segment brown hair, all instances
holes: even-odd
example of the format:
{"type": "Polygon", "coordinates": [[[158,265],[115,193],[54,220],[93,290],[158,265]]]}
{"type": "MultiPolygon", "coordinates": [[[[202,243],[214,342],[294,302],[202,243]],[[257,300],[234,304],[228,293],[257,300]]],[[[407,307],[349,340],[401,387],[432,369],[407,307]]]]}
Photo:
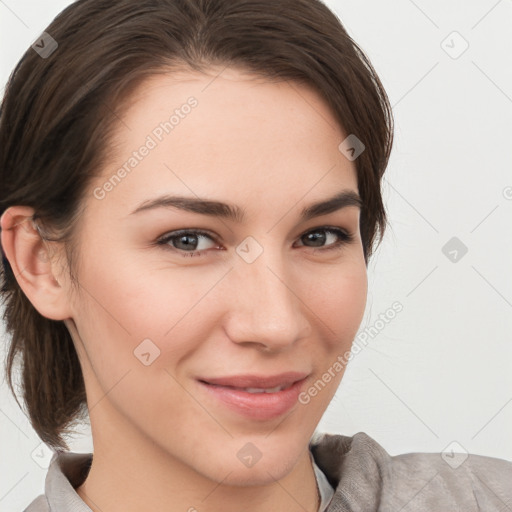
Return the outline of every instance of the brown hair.
{"type": "MultiPolygon", "coordinates": [[[[360,227],[366,263],[378,236],[379,242],[385,229],[386,216],[381,194],[381,179],[388,162],[393,140],[393,120],[388,98],[378,77],[367,57],[347,33],[336,16],[319,0],[78,0],[60,13],[45,31],[59,44],[54,52],[44,57],[33,48],[28,49],[10,76],[0,112],[0,215],[11,205],[31,206],[44,231],[58,233],[53,240],[63,242],[73,278],[76,225],[85,192],[92,178],[99,174],[110,149],[108,139],[117,120],[116,112],[134,89],[152,74],[180,68],[202,71],[212,64],[230,65],[252,71],[264,77],[309,83],[324,97],[346,134],[356,134],[366,148],[355,161],[362,205],[360,227]]],[[[14,394],[13,375],[16,358],[20,356],[22,392],[32,426],[44,442],[55,448],[68,448],[62,436],[77,419],[86,416],[86,395],[80,364],[70,335],[64,323],[47,319],[39,314],[21,290],[6,258],[2,253],[2,293],[5,305],[4,320],[12,338],[6,362],[9,386],[14,394]]]]}

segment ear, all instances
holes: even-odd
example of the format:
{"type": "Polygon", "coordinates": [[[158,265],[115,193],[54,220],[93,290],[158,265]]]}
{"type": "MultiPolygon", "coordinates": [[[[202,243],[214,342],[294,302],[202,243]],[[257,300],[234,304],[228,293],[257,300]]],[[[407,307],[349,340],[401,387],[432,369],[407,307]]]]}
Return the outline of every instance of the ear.
{"type": "Polygon", "coordinates": [[[60,278],[63,283],[59,283],[58,267],[50,251],[49,243],[42,239],[32,220],[34,209],[23,206],[14,206],[7,209],[0,219],[2,248],[20,287],[32,304],[42,316],[54,320],[63,320],[72,316],[69,302],[67,280],[60,278]]]}

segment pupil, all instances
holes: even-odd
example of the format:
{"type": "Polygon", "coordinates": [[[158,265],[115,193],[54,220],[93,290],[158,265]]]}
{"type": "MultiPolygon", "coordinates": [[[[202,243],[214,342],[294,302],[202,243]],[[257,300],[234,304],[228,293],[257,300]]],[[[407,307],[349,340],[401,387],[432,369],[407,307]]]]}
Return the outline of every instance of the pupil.
{"type": "Polygon", "coordinates": [[[193,235],[183,235],[179,237],[178,243],[183,243],[185,247],[185,248],[189,248],[197,243],[197,236],[193,235]],[[189,240],[192,239],[192,243],[188,242],[187,241],[187,240],[191,241],[189,240]]]}
{"type": "Polygon", "coordinates": [[[326,236],[325,237],[325,233],[321,234],[318,234],[321,232],[315,232],[307,235],[305,236],[309,237],[310,241],[315,242],[321,242],[315,245],[320,246],[324,245],[326,236]]]}

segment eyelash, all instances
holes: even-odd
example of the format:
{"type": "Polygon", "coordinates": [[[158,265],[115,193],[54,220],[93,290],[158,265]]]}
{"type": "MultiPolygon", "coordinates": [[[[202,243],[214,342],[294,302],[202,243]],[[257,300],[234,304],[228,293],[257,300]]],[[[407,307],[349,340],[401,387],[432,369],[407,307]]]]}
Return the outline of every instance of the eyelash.
{"type": "MultiPolygon", "coordinates": [[[[212,235],[202,230],[189,229],[171,232],[161,237],[157,240],[156,244],[167,250],[170,250],[179,254],[184,257],[201,256],[211,249],[206,249],[198,251],[186,251],[170,246],[169,242],[182,236],[187,235],[193,235],[206,237],[216,241],[212,235]]],[[[338,237],[338,241],[327,246],[321,247],[316,247],[300,246],[308,248],[314,252],[320,251],[323,252],[340,249],[344,246],[354,241],[354,236],[350,233],[342,229],[330,226],[322,226],[308,231],[302,234],[299,239],[308,234],[319,232],[323,232],[336,235],[338,237]]]]}

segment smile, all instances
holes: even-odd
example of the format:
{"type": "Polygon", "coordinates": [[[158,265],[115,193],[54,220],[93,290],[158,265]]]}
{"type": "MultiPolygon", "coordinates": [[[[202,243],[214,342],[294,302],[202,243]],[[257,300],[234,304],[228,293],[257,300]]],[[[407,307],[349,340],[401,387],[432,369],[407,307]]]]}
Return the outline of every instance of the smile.
{"type": "Polygon", "coordinates": [[[198,380],[199,385],[208,398],[212,402],[214,407],[220,407],[254,420],[267,420],[274,419],[290,411],[298,401],[299,394],[307,377],[307,373],[290,372],[285,374],[267,377],[257,376],[239,376],[202,379],[198,380]]]}

